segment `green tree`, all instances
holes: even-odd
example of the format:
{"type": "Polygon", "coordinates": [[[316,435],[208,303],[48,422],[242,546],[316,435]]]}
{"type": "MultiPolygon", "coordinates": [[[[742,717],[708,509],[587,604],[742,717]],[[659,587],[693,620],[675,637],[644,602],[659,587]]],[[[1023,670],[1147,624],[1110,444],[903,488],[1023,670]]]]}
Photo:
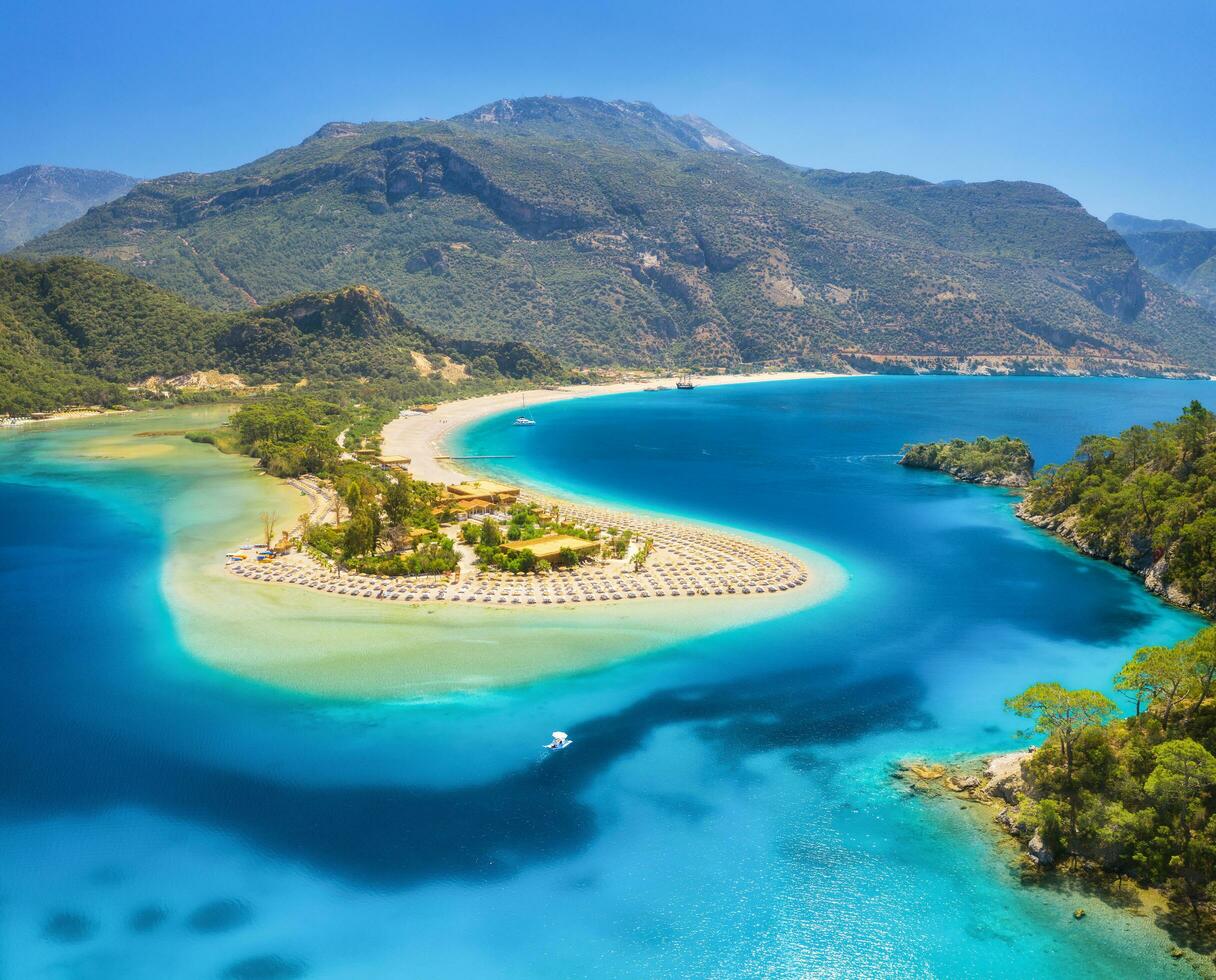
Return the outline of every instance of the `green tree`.
{"type": "Polygon", "coordinates": [[[1204,897],[1212,869],[1214,853],[1211,840],[1202,831],[1207,816],[1203,803],[1208,792],[1216,781],[1216,758],[1204,747],[1190,738],[1166,741],[1154,749],[1157,764],[1145,783],[1145,792],[1159,803],[1160,810],[1170,821],[1176,833],[1176,852],[1169,863],[1180,879],[1181,889],[1193,912],[1197,913],[1199,900],[1204,897]]]}
{"type": "Polygon", "coordinates": [[[394,524],[408,525],[415,503],[411,485],[413,481],[408,475],[402,474],[397,480],[390,482],[384,496],[384,511],[389,521],[394,524]]]}
{"type": "Polygon", "coordinates": [[[1187,713],[1187,722],[1190,723],[1216,687],[1216,627],[1209,626],[1184,643],[1194,682],[1194,699],[1187,713]]]}
{"type": "Polygon", "coordinates": [[[1193,400],[1184,410],[1178,421],[1178,438],[1181,445],[1184,466],[1192,463],[1206,448],[1216,424],[1213,415],[1198,400],[1193,400]]]}
{"type": "Polygon", "coordinates": [[[1204,747],[1190,738],[1184,738],[1166,741],[1154,749],[1156,765],[1145,784],[1145,790],[1151,796],[1185,807],[1192,805],[1198,798],[1200,793],[1216,783],[1216,758],[1204,747]]]}
{"type": "Polygon", "coordinates": [[[346,528],[343,540],[343,551],[346,559],[372,553],[375,549],[376,535],[373,521],[371,516],[365,508],[354,513],[346,528]]]}
{"type": "Polygon", "coordinates": [[[1057,683],[1039,683],[1033,685],[1021,694],[1006,701],[1006,707],[1017,715],[1035,720],[1035,730],[1056,741],[1065,765],[1066,792],[1069,803],[1069,832],[1070,846],[1076,840],[1078,812],[1075,754],[1079,739],[1090,729],[1104,725],[1115,713],[1116,707],[1107,697],[1099,692],[1087,689],[1069,690],[1057,683]]]}
{"type": "Polygon", "coordinates": [[[648,559],[653,549],[653,539],[647,539],[635,552],[632,558],[631,562],[635,573],[639,573],[648,559]]]}
{"type": "Polygon", "coordinates": [[[497,523],[492,519],[488,518],[483,521],[481,526],[480,541],[481,545],[486,547],[495,548],[499,547],[502,543],[503,538],[497,523]]]}
{"type": "Polygon", "coordinates": [[[1168,731],[1177,706],[1192,688],[1194,680],[1193,660],[1183,643],[1172,647],[1150,646],[1139,649],[1115,677],[1115,688],[1133,695],[1139,713],[1143,703],[1160,712],[1163,727],[1168,731]]]}

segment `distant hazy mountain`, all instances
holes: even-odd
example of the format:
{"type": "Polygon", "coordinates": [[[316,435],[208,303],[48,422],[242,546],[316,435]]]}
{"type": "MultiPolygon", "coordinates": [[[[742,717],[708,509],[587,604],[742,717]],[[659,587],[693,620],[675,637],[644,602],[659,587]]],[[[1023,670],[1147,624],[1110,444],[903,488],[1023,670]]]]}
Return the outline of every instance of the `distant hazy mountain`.
{"type": "Polygon", "coordinates": [[[1196,230],[1209,230],[1199,225],[1179,219],[1149,219],[1120,212],[1116,212],[1107,219],[1107,226],[1123,235],[1156,232],[1170,232],[1196,230]]]}
{"type": "Polygon", "coordinates": [[[1122,235],[1141,262],[1150,272],[1180,289],[1210,309],[1216,311],[1216,230],[1177,219],[1153,220],[1116,212],[1106,223],[1122,235]]]}
{"type": "Polygon", "coordinates": [[[113,200],[125,194],[137,183],[136,179],[113,172],[36,165],[22,168],[0,176],[0,252],[4,252],[81,216],[90,208],[113,200]]]}
{"type": "Polygon", "coordinates": [[[756,153],[703,120],[673,117],[646,103],[546,97],[500,100],[445,121],[325,125],[305,141],[224,173],[174,175],[139,184],[131,193],[22,248],[26,255],[80,254],[99,259],[209,306],[239,308],[289,293],[368,282],[417,321],[452,337],[522,340],[578,363],[842,366],[937,369],[939,357],[984,356],[971,367],[1058,368],[1145,372],[1170,363],[1216,368],[1216,318],[1143,271],[1124,241],[1058,189],[1024,182],[935,184],[907,176],[808,170],[756,153]]]}

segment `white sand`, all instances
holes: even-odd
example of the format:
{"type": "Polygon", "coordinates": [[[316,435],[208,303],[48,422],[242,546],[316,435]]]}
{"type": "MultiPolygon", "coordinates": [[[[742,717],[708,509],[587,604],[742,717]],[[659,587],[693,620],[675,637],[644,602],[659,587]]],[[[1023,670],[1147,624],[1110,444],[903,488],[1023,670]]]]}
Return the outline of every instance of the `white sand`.
{"type": "MultiPolygon", "coordinates": [[[[521,406],[521,397],[526,397],[528,406],[569,399],[637,392],[659,385],[674,387],[677,379],[672,377],[598,385],[580,385],[480,396],[441,404],[435,412],[392,420],[383,429],[383,452],[388,455],[406,456],[412,460],[408,470],[418,479],[439,483],[461,482],[469,475],[445,459],[437,459],[445,454],[442,441],[456,430],[481,418],[521,406]]],[[[822,372],[785,372],[745,375],[722,375],[694,379],[697,387],[849,376],[822,372]]]]}

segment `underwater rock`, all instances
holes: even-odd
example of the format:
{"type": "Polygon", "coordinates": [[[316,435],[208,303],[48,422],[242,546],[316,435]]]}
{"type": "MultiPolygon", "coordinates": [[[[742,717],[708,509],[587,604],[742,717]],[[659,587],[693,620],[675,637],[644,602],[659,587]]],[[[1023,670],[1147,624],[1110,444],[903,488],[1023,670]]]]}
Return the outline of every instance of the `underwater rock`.
{"type": "Polygon", "coordinates": [[[292,960],[272,954],[249,957],[232,964],[223,973],[224,980],[294,980],[305,975],[306,971],[305,965],[299,961],[292,960]]]}
{"type": "Polygon", "coordinates": [[[189,917],[187,921],[188,926],[196,932],[211,933],[228,931],[247,924],[252,918],[252,909],[248,904],[236,899],[223,899],[207,903],[197,908],[189,917]]]}
{"type": "Polygon", "coordinates": [[[84,941],[90,938],[96,930],[96,923],[87,916],[76,912],[63,911],[52,914],[44,923],[43,932],[46,937],[58,942],[71,943],[84,941]]]}
{"type": "Polygon", "coordinates": [[[133,911],[128,920],[128,927],[132,932],[143,933],[154,930],[164,922],[168,915],[165,909],[156,905],[147,905],[133,911]]]}

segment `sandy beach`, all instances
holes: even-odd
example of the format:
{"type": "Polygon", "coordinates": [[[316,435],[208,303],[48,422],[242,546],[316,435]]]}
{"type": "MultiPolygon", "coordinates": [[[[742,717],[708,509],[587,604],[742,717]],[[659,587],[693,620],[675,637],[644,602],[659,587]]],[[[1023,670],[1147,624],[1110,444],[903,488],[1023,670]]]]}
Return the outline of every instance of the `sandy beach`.
{"type": "MultiPolygon", "coordinates": [[[[338,596],[404,603],[472,603],[501,608],[613,603],[634,601],[774,595],[800,589],[812,580],[805,563],[784,549],[714,528],[561,499],[527,487],[520,499],[586,527],[628,529],[636,546],[648,541],[651,551],[642,568],[634,568],[629,557],[603,558],[541,574],[516,575],[478,567],[470,548],[460,542],[454,525],[445,529],[463,556],[459,575],[399,577],[344,573],[303,552],[294,552],[270,562],[234,561],[227,566],[232,573],[247,580],[298,586],[338,596]]],[[[448,458],[443,445],[448,435],[481,418],[512,409],[526,399],[529,406],[571,398],[635,392],[658,386],[674,387],[675,378],[491,395],[443,404],[435,412],[411,414],[391,421],[384,429],[384,453],[411,458],[409,469],[416,478],[448,484],[476,478],[475,460],[464,464],[448,458]]],[[[717,376],[707,383],[722,384],[829,377],[821,373],[717,376]]],[[[327,490],[318,485],[293,484],[311,499],[313,517],[328,515],[327,490]]]]}
{"type": "MultiPolygon", "coordinates": [[[[181,438],[177,430],[218,425],[228,412],[221,406],[204,406],[157,412],[154,434],[144,412],[64,424],[47,445],[57,465],[90,481],[135,479],[149,490],[147,505],[168,536],[161,581],[178,637],[190,656],[224,672],[284,689],[340,698],[429,698],[530,682],[539,678],[601,667],[691,639],[781,616],[829,599],[845,587],[848,574],[826,556],[782,543],[759,541],[760,546],[775,545],[810,571],[807,584],[772,594],[727,594],[694,600],[682,595],[631,601],[531,604],[406,600],[407,591],[394,601],[349,601],[354,576],[343,577],[347,594],[240,578],[222,561],[225,550],[255,538],[258,512],[275,511],[287,522],[324,504],[314,493],[261,473],[247,457],[227,456],[181,438]],[[690,601],[698,605],[696,616],[685,615],[690,601]]],[[[543,578],[550,590],[561,584],[555,575],[543,578]]],[[[127,510],[131,491],[124,488],[121,507],[127,510]]]]}
{"type": "MultiPolygon", "coordinates": [[[[572,385],[482,396],[442,403],[435,412],[392,420],[382,431],[384,454],[410,457],[410,473],[417,479],[441,483],[459,482],[469,475],[469,468],[461,468],[447,459],[443,444],[446,437],[460,428],[487,416],[511,410],[523,401],[532,406],[556,401],[616,394],[640,392],[657,386],[674,387],[678,378],[672,377],[598,385],[572,385]]],[[[824,372],[783,372],[771,373],[720,375],[694,379],[698,387],[849,376],[824,372]]]]}

